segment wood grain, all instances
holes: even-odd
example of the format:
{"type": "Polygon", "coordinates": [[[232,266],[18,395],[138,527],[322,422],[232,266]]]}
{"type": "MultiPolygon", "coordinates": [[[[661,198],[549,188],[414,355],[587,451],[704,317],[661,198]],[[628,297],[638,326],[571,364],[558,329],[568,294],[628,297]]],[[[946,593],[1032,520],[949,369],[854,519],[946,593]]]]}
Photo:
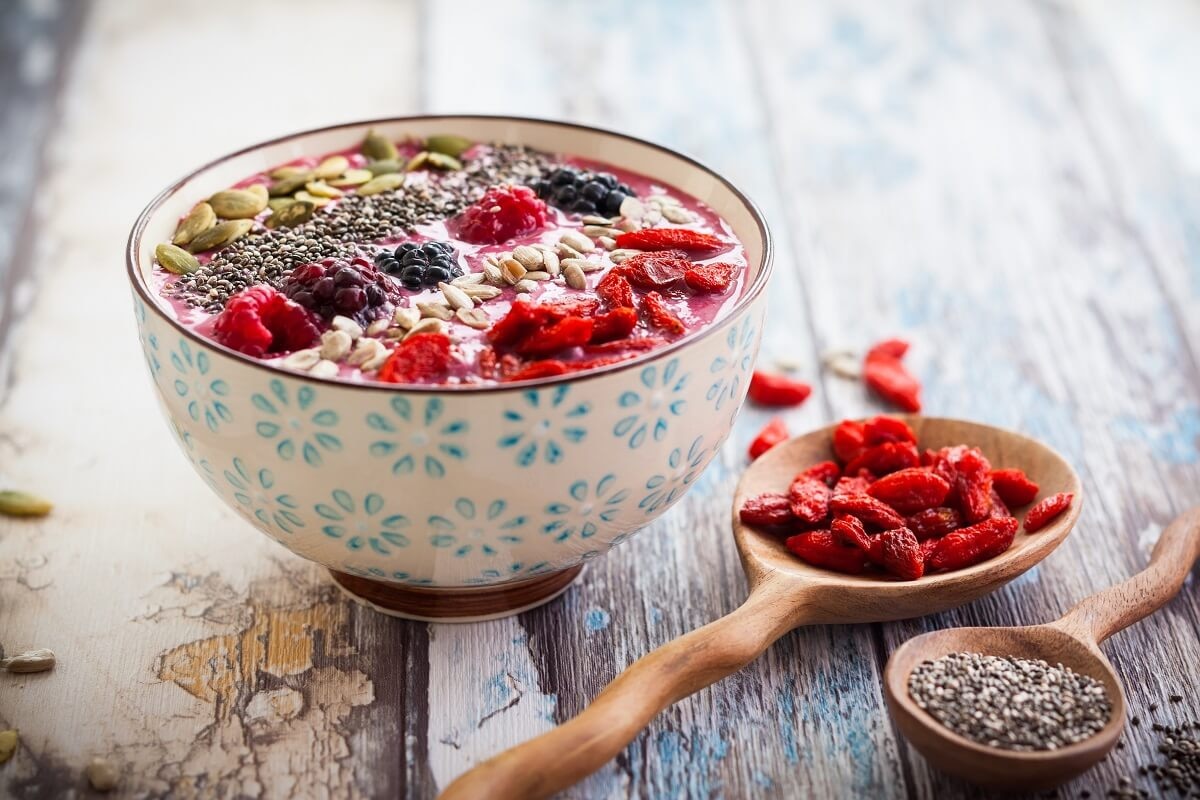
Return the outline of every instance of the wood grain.
{"type": "MultiPolygon", "coordinates": [[[[0,355],[13,381],[0,395],[0,470],[8,481],[54,498],[58,513],[43,522],[0,522],[0,642],[7,651],[48,645],[62,661],[51,675],[8,678],[0,689],[0,724],[22,728],[23,749],[0,770],[0,794],[24,797],[70,796],[87,756],[105,753],[125,765],[125,791],[142,796],[430,797],[469,767],[574,715],[625,667],[654,648],[733,610],[747,592],[727,522],[744,446],[770,414],[748,408],[723,454],[673,512],[596,563],[560,601],[513,619],[459,628],[392,621],[344,604],[325,575],[250,532],[197,482],[158,421],[136,343],[118,257],[131,219],[162,185],[191,166],[257,139],[333,121],[421,111],[489,111],[562,117],[643,135],[701,157],[747,190],[771,219],[781,251],[761,364],[790,357],[817,389],[807,405],[785,416],[795,432],[878,410],[858,383],[820,374],[819,355],[897,333],[911,338],[929,412],[1012,427],[1056,446],[1079,471],[1089,500],[1075,534],[1039,568],[970,607],[911,622],[807,628],[788,634],[743,672],[668,709],[611,764],[566,797],[985,796],[967,784],[934,771],[898,737],[884,709],[880,669],[889,652],[916,633],[943,626],[1041,623],[1139,569],[1161,525],[1195,502],[1200,479],[1200,320],[1200,193],[1195,92],[1197,11],[1185,0],[1124,4],[1059,2],[870,3],[865,0],[573,4],[539,0],[446,3],[369,0],[178,4],[125,0],[91,7],[60,97],[61,121],[47,124],[54,91],[40,87],[0,119],[8,173],[0,183],[0,355]],[[12,264],[14,234],[30,243],[12,264]]],[[[1127,688],[1130,713],[1169,724],[1200,717],[1200,698],[1162,702],[1192,680],[1200,657],[1200,602],[1193,579],[1163,611],[1105,646],[1127,688]]],[[[1155,755],[1153,738],[1132,728],[1125,748],[1065,789],[1097,795],[1155,755]]],[[[33,41],[19,15],[77,5],[27,2],[5,17],[3,41],[33,41]]]]}

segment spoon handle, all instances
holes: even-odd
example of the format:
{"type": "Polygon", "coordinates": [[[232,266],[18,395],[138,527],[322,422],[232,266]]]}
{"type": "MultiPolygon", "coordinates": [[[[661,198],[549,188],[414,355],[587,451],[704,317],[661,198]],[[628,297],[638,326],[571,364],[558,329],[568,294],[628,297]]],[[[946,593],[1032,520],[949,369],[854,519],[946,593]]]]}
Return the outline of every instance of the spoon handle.
{"type": "Polygon", "coordinates": [[[581,714],[538,737],[503,752],[458,777],[440,796],[441,800],[543,798],[568,787],[597,770],[621,752],[660,711],[679,700],[739,670],[762,653],[794,625],[796,614],[795,593],[779,592],[768,583],[757,586],[743,605],[724,617],[668,643],[638,660],[611,682],[581,714]]]}
{"type": "Polygon", "coordinates": [[[1099,643],[1157,610],[1177,594],[1194,563],[1200,556],[1200,506],[1184,512],[1168,525],[1154,546],[1148,567],[1127,580],[1084,599],[1054,625],[1099,643]]]}

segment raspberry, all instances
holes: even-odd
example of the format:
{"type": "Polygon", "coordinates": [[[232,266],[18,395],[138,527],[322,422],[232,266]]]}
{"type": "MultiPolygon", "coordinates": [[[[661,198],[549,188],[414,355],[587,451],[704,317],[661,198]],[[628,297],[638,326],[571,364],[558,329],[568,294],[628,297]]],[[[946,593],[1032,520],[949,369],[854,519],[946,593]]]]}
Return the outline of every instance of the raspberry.
{"type": "Polygon", "coordinates": [[[535,358],[547,356],[563,350],[581,346],[588,343],[592,336],[594,325],[593,319],[573,316],[567,316],[548,325],[522,341],[517,347],[518,354],[527,357],[535,358]]]}
{"type": "Polygon", "coordinates": [[[912,530],[919,540],[935,539],[961,527],[961,517],[956,509],[948,507],[927,508],[909,517],[907,521],[907,527],[912,530]]]}
{"type": "Polygon", "coordinates": [[[835,513],[849,514],[857,517],[865,523],[881,529],[892,529],[902,527],[904,523],[904,518],[888,505],[866,494],[834,494],[830,502],[830,509],[835,513]]]}
{"type": "Polygon", "coordinates": [[[602,214],[615,217],[619,215],[621,206],[626,198],[637,195],[629,186],[620,183],[613,174],[600,172],[595,173],[568,166],[560,166],[532,185],[537,195],[551,204],[566,211],[581,214],[602,214]]]}
{"type": "Polygon", "coordinates": [[[443,333],[418,333],[408,337],[394,350],[392,354],[379,370],[378,379],[385,382],[397,383],[435,382],[445,377],[451,362],[451,340],[443,333]]]}
{"type": "Polygon", "coordinates": [[[885,531],[878,536],[881,564],[886,571],[904,580],[916,580],[924,574],[924,560],[921,548],[915,535],[907,528],[902,527],[885,531]]]}
{"type": "Polygon", "coordinates": [[[929,508],[937,507],[943,502],[950,491],[950,484],[940,477],[922,468],[907,468],[892,473],[879,479],[868,488],[868,494],[886,503],[904,514],[911,514],[929,508]]]}
{"type": "Polygon", "coordinates": [[[790,379],[785,376],[756,371],[752,375],[748,391],[748,398],[759,405],[778,407],[790,407],[800,405],[811,395],[812,387],[803,382],[790,379]]]}
{"type": "Polygon", "coordinates": [[[794,521],[788,496],[780,493],[768,493],[747,499],[739,510],[740,520],[745,524],[766,526],[783,525],[794,521]]]}
{"type": "Polygon", "coordinates": [[[880,444],[891,441],[900,442],[910,442],[916,444],[917,438],[911,427],[902,420],[885,416],[877,416],[865,422],[863,429],[864,442],[867,446],[880,444]]]}
{"type": "Polygon", "coordinates": [[[684,273],[684,283],[694,291],[705,293],[722,293],[727,291],[731,285],[740,267],[734,264],[725,262],[718,262],[709,264],[693,266],[684,273]]]}
{"type": "Polygon", "coordinates": [[[790,435],[785,422],[782,418],[776,417],[769,422],[758,434],[749,447],[748,453],[751,460],[755,460],[769,449],[787,440],[790,435]]]}
{"type": "Polygon", "coordinates": [[[650,228],[626,233],[617,237],[616,248],[628,248],[648,251],[681,250],[692,256],[708,257],[729,249],[730,245],[717,236],[688,229],[668,228],[650,228]]]}
{"type": "Polygon", "coordinates": [[[685,253],[681,251],[639,253],[625,260],[613,270],[626,278],[632,285],[645,289],[662,289],[677,283],[692,266],[685,253]]]}
{"type": "Polygon", "coordinates": [[[497,244],[519,236],[531,233],[545,226],[547,221],[547,206],[529,187],[502,185],[490,188],[481,199],[463,211],[455,223],[458,237],[465,241],[476,244],[497,244]]]}
{"type": "Polygon", "coordinates": [[[834,430],[832,438],[832,445],[837,458],[843,462],[849,462],[854,460],[865,450],[865,423],[853,420],[843,420],[834,430]]]}
{"type": "Polygon", "coordinates": [[[785,543],[786,547],[802,560],[809,564],[848,574],[860,574],[866,569],[866,559],[862,551],[854,547],[846,547],[837,542],[830,531],[826,530],[811,531],[788,538],[785,543]]]}
{"type": "Polygon", "coordinates": [[[411,291],[419,290],[422,286],[433,287],[442,282],[447,282],[464,274],[464,269],[457,263],[457,255],[452,245],[446,242],[431,241],[423,243],[407,242],[400,245],[393,251],[384,250],[375,256],[375,263],[384,272],[397,276],[404,287],[411,291]]]}
{"type": "Polygon", "coordinates": [[[909,442],[886,442],[879,445],[868,447],[846,465],[845,471],[849,474],[857,474],[859,470],[866,469],[878,476],[882,476],[903,469],[919,466],[919,455],[915,445],[909,442]]]}
{"type": "Polygon", "coordinates": [[[672,335],[682,335],[686,329],[683,323],[668,307],[660,294],[652,291],[645,295],[642,300],[642,311],[646,316],[648,324],[652,327],[661,329],[672,335]]]}
{"type": "Polygon", "coordinates": [[[288,298],[328,320],[338,315],[350,317],[365,327],[372,321],[391,315],[402,296],[397,286],[363,258],[347,262],[325,258],[321,263],[308,264],[295,268],[284,281],[283,290],[288,298]]]}
{"type": "Polygon", "coordinates": [[[1027,533],[1032,533],[1043,528],[1070,506],[1073,500],[1073,493],[1057,493],[1046,498],[1034,505],[1027,513],[1025,519],[1025,529],[1027,533]]]}
{"type": "Polygon", "coordinates": [[[814,526],[824,522],[829,516],[831,489],[821,478],[803,474],[793,480],[788,493],[792,511],[796,518],[807,525],[814,526]]]}
{"type": "Polygon", "coordinates": [[[590,342],[597,344],[624,339],[630,335],[638,323],[638,314],[633,308],[619,307],[607,313],[596,316],[595,323],[590,342]]]}
{"type": "Polygon", "coordinates": [[[221,344],[250,356],[259,357],[269,354],[287,352],[312,346],[318,341],[320,333],[313,315],[271,287],[263,285],[248,288],[230,298],[225,308],[215,319],[213,325],[213,338],[221,344]]]}
{"type": "Polygon", "coordinates": [[[613,268],[596,284],[595,293],[610,306],[616,308],[635,308],[632,287],[628,280],[617,270],[613,268]]]}
{"type": "Polygon", "coordinates": [[[954,531],[938,539],[926,564],[928,570],[956,570],[979,563],[1005,552],[1012,545],[1018,525],[1017,519],[1009,517],[1002,519],[988,519],[971,526],[954,531]]]}
{"type": "Polygon", "coordinates": [[[990,472],[994,488],[1004,502],[1011,506],[1022,506],[1032,502],[1037,496],[1039,489],[1039,485],[1029,479],[1022,470],[1015,468],[995,469],[990,472]]]}
{"type": "Polygon", "coordinates": [[[867,386],[884,400],[902,410],[915,413],[921,410],[920,396],[921,385],[904,366],[900,359],[907,351],[909,345],[901,340],[886,340],[875,345],[869,350],[864,362],[863,379],[867,386]]]}

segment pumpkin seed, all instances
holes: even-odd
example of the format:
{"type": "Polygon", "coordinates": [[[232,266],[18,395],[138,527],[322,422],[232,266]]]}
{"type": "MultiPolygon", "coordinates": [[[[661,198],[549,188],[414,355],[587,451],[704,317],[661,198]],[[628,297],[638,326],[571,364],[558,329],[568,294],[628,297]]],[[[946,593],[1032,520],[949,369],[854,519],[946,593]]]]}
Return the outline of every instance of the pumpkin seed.
{"type": "Polygon", "coordinates": [[[19,732],[15,729],[0,731],[0,764],[7,762],[14,754],[19,744],[19,732]]]}
{"type": "Polygon", "coordinates": [[[156,258],[162,267],[173,274],[182,275],[189,274],[199,269],[200,265],[198,261],[194,256],[183,249],[172,244],[162,243],[156,246],[155,253],[156,258]]]}
{"type": "Polygon", "coordinates": [[[218,217],[225,219],[251,219],[266,208],[268,197],[255,192],[238,189],[219,191],[211,197],[208,202],[218,217]]]}
{"type": "Polygon", "coordinates": [[[366,157],[372,160],[380,160],[397,159],[398,151],[394,143],[386,137],[372,129],[365,136],[361,150],[366,157]]]}
{"type": "Polygon", "coordinates": [[[56,663],[56,656],[51,650],[43,648],[25,652],[18,655],[0,659],[0,668],[12,673],[34,673],[46,671],[52,669],[56,663]]]}
{"type": "Polygon", "coordinates": [[[354,186],[366,183],[373,177],[373,173],[368,169],[348,169],[342,177],[327,181],[330,186],[342,188],[354,186]]]}
{"type": "Polygon", "coordinates": [[[268,174],[272,179],[277,180],[293,177],[299,175],[307,175],[311,172],[307,168],[296,165],[284,165],[273,170],[268,174]]]}
{"type": "Polygon", "coordinates": [[[404,170],[407,172],[418,170],[425,166],[425,165],[429,159],[430,153],[423,151],[418,153],[405,163],[404,170]]]}
{"type": "Polygon", "coordinates": [[[196,236],[214,226],[217,222],[217,217],[211,206],[206,201],[197,204],[179,224],[171,241],[176,245],[185,246],[196,236]]]}
{"type": "Polygon", "coordinates": [[[0,491],[0,515],[20,517],[39,517],[48,515],[54,506],[51,502],[35,495],[21,491],[11,490],[0,491]]]}
{"type": "Polygon", "coordinates": [[[268,207],[273,213],[295,202],[294,198],[290,197],[276,197],[268,199],[268,207]]]}
{"type": "Polygon", "coordinates": [[[109,792],[119,784],[120,775],[117,769],[111,762],[104,758],[94,757],[86,764],[85,773],[89,783],[94,790],[100,792],[109,792]]]}
{"type": "Polygon", "coordinates": [[[303,187],[312,177],[312,171],[307,171],[280,179],[267,188],[270,196],[274,197],[290,195],[303,187]]]}
{"type": "Polygon", "coordinates": [[[262,184],[253,184],[244,188],[244,191],[248,192],[260,198],[264,204],[268,202],[269,198],[269,193],[266,185],[262,184]]]}
{"type": "Polygon", "coordinates": [[[474,142],[464,137],[450,134],[439,134],[427,137],[425,144],[426,149],[434,153],[442,154],[452,157],[457,158],[473,146],[474,142]]]}
{"type": "Polygon", "coordinates": [[[388,174],[378,175],[360,186],[357,193],[364,196],[378,194],[387,191],[395,190],[403,185],[405,181],[404,175],[400,173],[386,173],[388,174]]]}
{"type": "Polygon", "coordinates": [[[306,184],[305,189],[309,194],[324,198],[336,198],[341,197],[345,194],[340,190],[323,181],[312,181],[306,184]]]}
{"type": "Polygon", "coordinates": [[[374,161],[366,165],[366,169],[374,176],[399,172],[403,169],[404,165],[394,158],[374,161]]]}
{"type": "Polygon", "coordinates": [[[459,309],[456,313],[457,319],[472,328],[479,330],[487,329],[490,325],[490,321],[486,313],[479,309],[459,309]]]}
{"type": "Polygon", "coordinates": [[[438,169],[452,171],[461,170],[463,167],[462,163],[456,158],[452,156],[437,152],[428,152],[426,160],[428,164],[438,169]]]}
{"type": "Polygon", "coordinates": [[[311,219],[315,207],[313,203],[294,200],[276,211],[266,219],[265,224],[268,228],[294,227],[311,219]]]}
{"type": "Polygon", "coordinates": [[[194,238],[188,245],[188,250],[193,253],[200,252],[224,246],[236,240],[252,229],[253,221],[245,219],[238,219],[221,222],[194,238]]]}
{"type": "Polygon", "coordinates": [[[348,159],[340,155],[333,155],[323,160],[313,171],[313,176],[321,180],[336,178],[342,175],[350,166],[348,159]]]}
{"type": "Polygon", "coordinates": [[[294,196],[297,201],[309,203],[316,207],[323,207],[331,202],[330,198],[320,197],[305,190],[300,190],[294,196]]]}

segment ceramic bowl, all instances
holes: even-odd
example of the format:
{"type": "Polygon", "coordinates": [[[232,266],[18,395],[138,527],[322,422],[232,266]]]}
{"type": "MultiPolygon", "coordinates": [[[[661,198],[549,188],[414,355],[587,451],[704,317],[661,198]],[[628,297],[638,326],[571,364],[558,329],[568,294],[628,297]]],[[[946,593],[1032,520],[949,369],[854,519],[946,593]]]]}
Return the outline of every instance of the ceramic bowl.
{"type": "Polygon", "coordinates": [[[206,165],[166,189],[140,214],[129,239],[127,258],[138,331],[151,377],[174,436],[201,479],[249,523],[298,555],[327,566],[343,587],[387,612],[424,618],[479,618],[510,613],[544,601],[566,588],[583,563],[621,542],[667,511],[693,485],[726,438],[745,395],[762,328],[772,249],[766,224],[756,207],[726,179],[683,155],[631,137],[579,125],[504,117],[448,116],[385,119],[308,131],[254,146],[206,165]],[[308,377],[266,366],[185,329],[148,283],[156,243],[169,240],[178,219],[199,199],[248,175],[297,157],[351,147],[371,126],[393,138],[451,132],[478,140],[511,142],[610,162],[661,180],[701,199],[726,218],[744,244],[750,266],[745,293],[729,316],[654,353],[582,375],[480,388],[421,387],[400,389],[308,377]]]}

